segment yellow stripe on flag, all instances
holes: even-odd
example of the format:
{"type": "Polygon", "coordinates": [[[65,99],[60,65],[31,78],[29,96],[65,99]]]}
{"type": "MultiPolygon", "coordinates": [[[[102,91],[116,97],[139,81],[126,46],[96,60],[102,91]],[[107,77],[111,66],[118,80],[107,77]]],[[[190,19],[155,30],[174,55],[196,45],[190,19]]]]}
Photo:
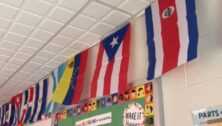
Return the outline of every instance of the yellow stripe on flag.
{"type": "Polygon", "coordinates": [[[67,63],[63,74],[56,88],[55,92],[54,92],[52,97],[52,101],[56,102],[60,104],[62,104],[63,100],[64,100],[70,86],[70,84],[74,68],[74,57],[73,57],[69,59],[68,63],[67,63]]]}

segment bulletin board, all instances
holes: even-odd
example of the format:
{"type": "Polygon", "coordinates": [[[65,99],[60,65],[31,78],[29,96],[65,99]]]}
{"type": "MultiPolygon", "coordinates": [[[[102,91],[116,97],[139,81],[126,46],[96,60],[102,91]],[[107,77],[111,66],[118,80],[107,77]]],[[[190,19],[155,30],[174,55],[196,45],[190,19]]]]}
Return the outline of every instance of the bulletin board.
{"type": "Polygon", "coordinates": [[[120,94],[113,94],[113,95],[98,99],[99,100],[88,102],[85,104],[80,105],[72,109],[63,111],[59,114],[58,114],[62,119],[58,121],[58,126],[154,126],[154,113],[155,113],[153,101],[153,93],[154,92],[150,91],[146,93],[145,89],[152,89],[152,84],[148,84],[139,86],[136,87],[131,89],[122,95],[125,97],[122,103],[119,98],[120,94]],[[95,108],[91,107],[89,107],[89,104],[92,105],[95,103],[95,108]],[[124,94],[129,94],[128,100],[126,99],[126,95],[124,94]],[[109,97],[111,100],[111,102],[108,102],[109,97]],[[116,102],[115,98],[116,96],[117,100],[116,102]],[[78,113],[78,109],[79,111],[81,113],[78,113]]]}

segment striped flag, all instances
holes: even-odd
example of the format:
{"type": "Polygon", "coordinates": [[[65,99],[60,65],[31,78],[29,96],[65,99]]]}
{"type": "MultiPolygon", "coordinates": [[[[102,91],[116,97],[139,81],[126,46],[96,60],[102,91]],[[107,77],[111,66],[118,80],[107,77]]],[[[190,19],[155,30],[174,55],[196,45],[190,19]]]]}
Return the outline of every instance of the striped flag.
{"type": "Polygon", "coordinates": [[[149,56],[149,61],[148,74],[147,79],[150,80],[160,76],[165,73],[175,68],[196,58],[197,56],[198,34],[197,20],[195,6],[195,0],[156,0],[151,6],[146,9],[145,14],[146,18],[147,36],[147,41],[149,56]]]}
{"type": "Polygon", "coordinates": [[[31,113],[32,109],[31,105],[33,102],[34,98],[33,94],[34,96],[34,88],[32,87],[28,89],[23,92],[21,109],[19,118],[19,122],[23,123],[29,121],[29,120],[31,113]]]}
{"type": "Polygon", "coordinates": [[[64,71],[65,65],[63,64],[61,64],[57,69],[52,72],[51,73],[49,79],[48,91],[47,100],[47,106],[45,110],[45,113],[51,113],[56,111],[58,105],[57,103],[52,101],[51,98],[52,100],[52,96],[61,78],[64,71]]]}
{"type": "Polygon", "coordinates": [[[33,107],[32,114],[30,116],[30,122],[34,122],[40,120],[42,116],[44,113],[45,107],[46,109],[47,99],[48,83],[48,79],[43,79],[45,80],[41,80],[38,84],[36,84],[34,88],[35,92],[35,95],[33,103],[33,107]]]}
{"type": "Polygon", "coordinates": [[[14,104],[15,108],[14,122],[14,125],[18,124],[19,120],[19,113],[21,105],[22,99],[22,93],[19,94],[15,96],[11,99],[12,104],[14,104]]]}
{"type": "Polygon", "coordinates": [[[56,89],[52,97],[52,101],[56,102],[60,104],[69,105],[79,103],[83,88],[85,70],[87,61],[88,54],[88,50],[86,50],[82,52],[74,57],[71,57],[67,63],[66,64],[64,71],[56,89]]]}
{"type": "Polygon", "coordinates": [[[102,40],[100,44],[99,45],[99,50],[97,58],[96,66],[91,84],[91,97],[93,98],[111,94],[113,93],[122,92],[127,89],[127,80],[128,70],[130,51],[130,24],[128,24],[123,27],[114,33],[102,40]]]}

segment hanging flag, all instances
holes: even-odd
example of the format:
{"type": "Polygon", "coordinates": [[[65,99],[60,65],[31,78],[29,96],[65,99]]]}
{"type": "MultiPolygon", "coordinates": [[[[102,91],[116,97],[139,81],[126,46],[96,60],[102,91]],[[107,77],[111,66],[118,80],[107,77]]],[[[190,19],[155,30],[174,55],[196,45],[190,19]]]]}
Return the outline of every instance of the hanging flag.
{"type": "Polygon", "coordinates": [[[34,100],[33,96],[34,92],[34,88],[32,87],[28,89],[23,92],[22,100],[21,104],[21,108],[19,118],[19,122],[23,123],[28,121],[30,117],[31,111],[32,109],[30,105],[33,103],[33,98],[34,100]]]}
{"type": "Polygon", "coordinates": [[[114,33],[102,40],[102,41],[99,46],[99,50],[97,60],[96,67],[94,73],[93,79],[91,83],[91,96],[92,98],[96,97],[100,97],[106,95],[112,94],[113,93],[122,92],[126,90],[127,88],[127,80],[128,70],[130,51],[130,24],[128,24],[123,27],[114,33]]]}
{"type": "Polygon", "coordinates": [[[19,113],[22,101],[22,93],[19,94],[15,96],[11,99],[12,104],[14,104],[15,108],[14,122],[14,125],[17,125],[19,121],[19,113]]]}
{"type": "Polygon", "coordinates": [[[67,63],[66,62],[66,66],[62,76],[56,89],[52,97],[52,101],[56,102],[60,104],[69,105],[79,103],[83,88],[84,78],[85,71],[88,54],[88,50],[86,50],[82,52],[74,57],[71,57],[67,63]]]}
{"type": "Polygon", "coordinates": [[[33,110],[31,115],[30,116],[30,122],[34,122],[40,120],[42,115],[44,114],[44,110],[46,109],[47,99],[48,83],[48,79],[43,79],[45,80],[41,80],[38,84],[36,84],[34,88],[35,90],[35,96],[33,104],[33,110]]]}
{"type": "Polygon", "coordinates": [[[49,79],[48,91],[47,100],[47,106],[45,110],[45,113],[51,113],[56,111],[58,105],[57,103],[52,101],[51,98],[52,100],[52,96],[61,78],[64,71],[65,65],[63,64],[61,64],[57,69],[52,72],[51,73],[49,79]]]}
{"type": "Polygon", "coordinates": [[[197,56],[198,34],[197,20],[195,4],[195,0],[156,0],[151,6],[146,9],[145,13],[146,19],[147,37],[147,41],[149,57],[149,61],[148,74],[147,79],[150,80],[160,76],[165,73],[179,66],[196,58],[197,56]]]}

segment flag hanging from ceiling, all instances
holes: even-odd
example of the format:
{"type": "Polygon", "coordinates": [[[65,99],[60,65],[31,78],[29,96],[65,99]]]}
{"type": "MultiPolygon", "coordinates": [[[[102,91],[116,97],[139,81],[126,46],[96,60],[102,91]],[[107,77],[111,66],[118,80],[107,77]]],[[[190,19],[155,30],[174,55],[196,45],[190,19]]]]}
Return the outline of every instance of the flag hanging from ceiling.
{"type": "Polygon", "coordinates": [[[22,100],[22,96],[23,96],[21,92],[20,94],[19,94],[15,96],[11,99],[11,103],[14,104],[15,108],[14,119],[14,125],[18,124],[19,118],[19,114],[22,100]]]}
{"type": "Polygon", "coordinates": [[[102,40],[99,46],[99,50],[97,58],[96,66],[91,84],[91,97],[93,98],[111,94],[112,93],[121,92],[126,90],[127,88],[127,82],[128,70],[130,51],[130,24],[128,24],[123,27],[114,33],[102,40]]]}
{"type": "Polygon", "coordinates": [[[32,111],[31,103],[32,104],[33,104],[34,96],[33,97],[34,93],[34,88],[32,87],[26,90],[22,93],[22,100],[21,105],[19,118],[19,122],[22,123],[27,122],[30,117],[30,115],[32,111]]]}
{"type": "Polygon", "coordinates": [[[32,112],[29,119],[30,122],[34,122],[40,120],[42,116],[44,113],[46,107],[47,101],[48,84],[48,79],[43,79],[45,80],[41,80],[38,84],[34,85],[35,95],[34,100],[32,106],[33,110],[32,108],[32,112]]]}
{"type": "Polygon", "coordinates": [[[51,72],[50,76],[49,77],[48,93],[47,98],[47,106],[45,110],[45,113],[51,113],[56,111],[58,104],[59,103],[54,102],[50,99],[52,99],[52,96],[61,78],[64,71],[65,65],[63,64],[61,64],[58,68],[51,72]]]}
{"type": "Polygon", "coordinates": [[[156,0],[151,6],[146,9],[145,13],[146,19],[147,37],[147,41],[149,57],[149,61],[148,74],[147,79],[150,80],[160,76],[165,73],[173,69],[178,66],[179,66],[196,58],[197,56],[198,34],[197,19],[195,7],[195,0],[156,0]]]}
{"type": "Polygon", "coordinates": [[[88,54],[88,50],[86,50],[82,52],[74,57],[71,57],[68,62],[67,62],[63,73],[54,93],[52,97],[52,101],[56,102],[60,104],[69,105],[77,103],[79,103],[83,88],[85,70],[87,61],[88,54]]]}

